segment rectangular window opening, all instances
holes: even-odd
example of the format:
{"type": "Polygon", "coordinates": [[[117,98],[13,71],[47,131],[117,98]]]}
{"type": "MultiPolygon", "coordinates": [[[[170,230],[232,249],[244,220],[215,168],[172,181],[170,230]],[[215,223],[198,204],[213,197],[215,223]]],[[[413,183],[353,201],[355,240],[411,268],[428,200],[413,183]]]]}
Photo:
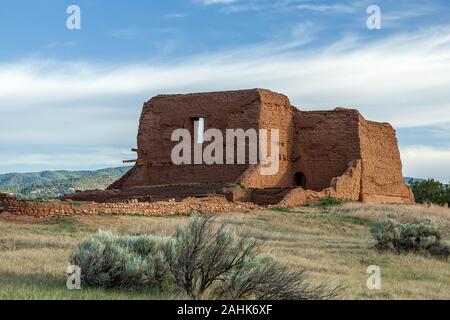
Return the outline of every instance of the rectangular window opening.
{"type": "Polygon", "coordinates": [[[194,137],[197,144],[203,144],[204,142],[204,135],[205,125],[204,118],[194,118],[194,137]]]}

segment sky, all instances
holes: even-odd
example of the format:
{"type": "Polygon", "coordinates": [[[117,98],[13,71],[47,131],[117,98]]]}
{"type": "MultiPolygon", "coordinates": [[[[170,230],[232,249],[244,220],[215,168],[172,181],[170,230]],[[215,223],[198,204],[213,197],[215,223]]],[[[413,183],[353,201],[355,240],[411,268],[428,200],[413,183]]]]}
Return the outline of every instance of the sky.
{"type": "Polygon", "coordinates": [[[136,157],[129,150],[136,145],[137,126],[143,103],[158,94],[215,91],[250,88],[266,88],[289,95],[293,105],[302,110],[326,110],[338,107],[358,108],[367,119],[391,123],[396,128],[406,176],[450,181],[450,0],[315,1],[307,0],[181,0],[154,1],[58,0],[0,0],[0,173],[65,169],[70,170],[103,168],[122,165],[122,160],[136,157]],[[69,30],[66,25],[69,5],[77,5],[81,12],[81,30],[69,30]],[[367,26],[369,5],[377,5],[381,11],[381,29],[370,30],[367,26]]]}

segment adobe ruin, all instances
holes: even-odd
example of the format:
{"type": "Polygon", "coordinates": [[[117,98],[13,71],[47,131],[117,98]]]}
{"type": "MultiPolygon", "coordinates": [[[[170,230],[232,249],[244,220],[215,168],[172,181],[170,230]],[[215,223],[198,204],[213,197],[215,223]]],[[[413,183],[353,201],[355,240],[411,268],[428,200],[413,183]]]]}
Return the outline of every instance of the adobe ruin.
{"type": "Polygon", "coordinates": [[[402,166],[395,130],[390,124],[368,121],[356,110],[339,108],[331,111],[302,111],[294,107],[286,96],[263,89],[237,91],[167,95],[156,96],[144,104],[137,137],[137,162],[127,174],[104,191],[83,192],[66,196],[65,199],[101,202],[115,202],[133,199],[144,202],[216,195],[222,195],[231,201],[251,202],[263,205],[293,206],[313,202],[320,198],[331,197],[344,200],[383,203],[414,203],[413,194],[403,181],[402,166]],[[261,175],[258,169],[262,164],[209,165],[205,164],[192,164],[174,165],[171,160],[171,151],[177,143],[171,140],[172,132],[179,128],[186,128],[194,134],[194,120],[203,118],[205,129],[214,128],[224,132],[228,128],[257,129],[280,129],[280,154],[279,170],[277,174],[268,176],[261,175]]]}

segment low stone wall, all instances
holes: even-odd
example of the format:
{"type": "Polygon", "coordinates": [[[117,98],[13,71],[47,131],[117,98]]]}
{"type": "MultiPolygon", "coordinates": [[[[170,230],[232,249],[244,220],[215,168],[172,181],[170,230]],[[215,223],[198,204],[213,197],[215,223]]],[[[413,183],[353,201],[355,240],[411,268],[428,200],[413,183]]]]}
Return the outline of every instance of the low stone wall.
{"type": "Polygon", "coordinates": [[[60,198],[64,200],[82,201],[102,203],[111,202],[126,202],[130,200],[136,199],[142,202],[157,202],[168,201],[172,199],[181,200],[191,197],[196,198],[224,194],[224,190],[227,186],[226,184],[210,183],[206,183],[202,184],[187,184],[169,185],[151,186],[135,187],[124,189],[92,190],[66,195],[60,198]]]}
{"type": "Polygon", "coordinates": [[[24,215],[42,218],[57,216],[90,215],[99,215],[103,214],[120,215],[165,216],[183,214],[188,214],[193,212],[204,213],[219,213],[237,211],[245,211],[256,208],[256,205],[249,203],[232,203],[227,201],[225,197],[221,196],[212,196],[204,198],[188,198],[180,202],[173,201],[161,202],[138,202],[134,200],[122,203],[106,203],[63,201],[48,202],[26,201],[22,201],[12,197],[0,200],[0,207],[2,204],[4,211],[18,215],[24,215]]]}

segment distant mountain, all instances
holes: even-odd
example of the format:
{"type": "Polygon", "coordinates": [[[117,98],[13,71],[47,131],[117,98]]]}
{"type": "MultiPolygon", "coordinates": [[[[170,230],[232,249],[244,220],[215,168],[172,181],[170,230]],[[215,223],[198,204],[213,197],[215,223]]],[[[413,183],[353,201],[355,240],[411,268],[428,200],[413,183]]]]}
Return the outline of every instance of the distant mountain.
{"type": "Polygon", "coordinates": [[[128,171],[132,167],[128,166],[127,167],[109,168],[93,171],[47,171],[38,172],[30,173],[16,173],[0,174],[0,186],[15,185],[19,185],[35,183],[43,183],[60,180],[64,180],[75,179],[84,177],[103,176],[121,176],[128,171]]]}
{"type": "Polygon", "coordinates": [[[55,197],[74,192],[77,190],[82,190],[105,189],[112,183],[124,175],[132,167],[126,166],[127,167],[110,168],[93,171],[47,171],[31,173],[12,173],[0,175],[0,193],[11,193],[19,197],[36,199],[43,198],[55,197]]]}
{"type": "MultiPolygon", "coordinates": [[[[9,173],[0,175],[0,193],[10,193],[23,198],[37,199],[57,197],[66,194],[74,193],[77,190],[86,190],[105,189],[111,184],[121,177],[133,167],[126,165],[125,167],[109,168],[93,171],[46,171],[30,173],[9,173]]],[[[423,180],[409,177],[404,177],[405,184],[409,184],[411,180],[423,180]]]]}
{"type": "Polygon", "coordinates": [[[408,185],[410,184],[412,180],[418,181],[422,181],[426,179],[413,178],[409,177],[404,177],[404,182],[408,185]]]}

